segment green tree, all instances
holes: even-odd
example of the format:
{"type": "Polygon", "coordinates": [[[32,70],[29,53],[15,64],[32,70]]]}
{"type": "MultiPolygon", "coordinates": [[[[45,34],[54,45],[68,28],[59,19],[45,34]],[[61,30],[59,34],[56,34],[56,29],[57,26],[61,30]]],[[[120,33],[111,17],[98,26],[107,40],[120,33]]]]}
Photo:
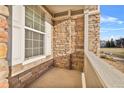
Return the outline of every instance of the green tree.
{"type": "Polygon", "coordinates": [[[110,47],[110,43],[109,39],[106,43],[106,47],[109,48],[110,47]]]}
{"type": "Polygon", "coordinates": [[[115,44],[113,38],[112,38],[110,43],[110,47],[115,47],[115,44]]]}

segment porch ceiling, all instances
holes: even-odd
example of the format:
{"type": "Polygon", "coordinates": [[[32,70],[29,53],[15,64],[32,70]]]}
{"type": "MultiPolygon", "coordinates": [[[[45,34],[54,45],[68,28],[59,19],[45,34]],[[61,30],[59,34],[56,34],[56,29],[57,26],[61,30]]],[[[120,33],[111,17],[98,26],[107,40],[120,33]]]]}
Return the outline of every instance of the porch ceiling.
{"type": "Polygon", "coordinates": [[[66,11],[71,10],[79,10],[84,8],[84,6],[82,5],[45,5],[45,6],[52,14],[66,11]]]}

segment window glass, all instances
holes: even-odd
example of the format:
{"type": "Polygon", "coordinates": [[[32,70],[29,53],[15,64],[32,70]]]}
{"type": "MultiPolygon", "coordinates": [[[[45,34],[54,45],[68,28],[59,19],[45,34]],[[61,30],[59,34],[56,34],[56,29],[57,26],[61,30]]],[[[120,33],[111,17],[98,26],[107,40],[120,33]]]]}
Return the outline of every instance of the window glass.
{"type": "Polygon", "coordinates": [[[25,26],[30,28],[32,29],[25,29],[25,58],[28,59],[35,56],[42,55],[44,54],[44,36],[45,34],[39,32],[45,32],[45,17],[43,11],[39,8],[41,7],[35,6],[26,6],[25,9],[25,26]],[[36,30],[38,31],[35,31],[36,30]]]}

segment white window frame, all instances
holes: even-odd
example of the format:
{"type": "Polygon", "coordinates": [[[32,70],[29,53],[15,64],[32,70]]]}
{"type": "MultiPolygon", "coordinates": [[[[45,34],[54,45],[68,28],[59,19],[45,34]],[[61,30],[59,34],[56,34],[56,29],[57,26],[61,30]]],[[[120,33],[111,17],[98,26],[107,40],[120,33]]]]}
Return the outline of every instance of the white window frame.
{"type": "MultiPolygon", "coordinates": [[[[35,62],[44,58],[46,58],[46,56],[51,55],[52,55],[52,46],[51,48],[52,42],[52,36],[53,26],[46,21],[45,22],[45,32],[42,32],[25,26],[25,6],[23,5],[16,5],[12,6],[12,64],[11,64],[12,66],[17,64],[21,64],[20,63],[24,65],[30,63],[35,62]],[[45,49],[44,47],[44,55],[35,56],[29,59],[25,60],[25,29],[32,30],[32,31],[40,33],[45,34],[44,45],[45,49]],[[46,28],[47,26],[47,30],[46,28]]],[[[49,16],[47,12],[43,10],[45,13],[45,18],[48,17],[51,19],[52,17],[50,15],[49,16]]],[[[42,7],[41,8],[42,10],[42,7]]]]}
{"type": "MultiPolygon", "coordinates": [[[[37,60],[39,60],[43,58],[46,58],[45,52],[44,55],[33,56],[28,59],[25,58],[25,50],[24,50],[24,62],[23,63],[24,65],[32,62],[37,60]]],[[[46,33],[45,32],[40,32],[40,31],[33,29],[29,27],[26,27],[26,26],[24,27],[24,31],[25,29],[31,30],[32,32],[36,32],[41,34],[41,33],[43,34],[46,35],[46,33]]],[[[46,42],[45,38],[44,38],[44,42],[46,42]]],[[[24,46],[25,46],[25,41],[24,41],[24,46]]],[[[25,47],[24,48],[25,49],[25,47]]],[[[45,43],[44,43],[45,44],[45,43]]],[[[44,49],[45,49],[45,48],[44,49]]],[[[46,50],[45,51],[46,51],[46,50]]]]}
{"type": "MultiPolygon", "coordinates": [[[[46,58],[45,52],[43,55],[33,56],[28,59],[25,58],[25,50],[24,50],[24,62],[23,63],[24,65],[42,59],[42,58],[46,58]]],[[[37,32],[37,33],[42,34],[44,35],[44,44],[46,43],[45,37],[46,37],[46,32],[45,31],[44,32],[41,32],[41,31],[26,26],[26,24],[24,28],[24,31],[25,31],[25,29],[27,29],[33,32],[37,32]]],[[[26,16],[24,11],[24,18],[26,16]]],[[[24,41],[24,46],[25,46],[25,41],[24,41]]],[[[45,49],[45,45],[43,45],[44,48],[45,49]]],[[[44,53],[46,50],[44,50],[44,53]]],[[[25,22],[25,20],[24,21],[25,22]]],[[[25,24],[25,23],[24,24],[25,24]]],[[[24,49],[25,49],[25,48],[24,49]]]]}

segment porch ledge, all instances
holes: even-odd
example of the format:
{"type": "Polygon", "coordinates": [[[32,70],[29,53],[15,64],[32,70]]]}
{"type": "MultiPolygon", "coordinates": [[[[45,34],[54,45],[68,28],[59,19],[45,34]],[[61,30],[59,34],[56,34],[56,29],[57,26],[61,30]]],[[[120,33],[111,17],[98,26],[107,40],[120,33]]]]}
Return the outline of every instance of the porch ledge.
{"type": "MultiPolygon", "coordinates": [[[[105,62],[101,59],[96,56],[96,55],[89,51],[85,51],[85,55],[88,60],[89,64],[91,65],[92,69],[95,73],[96,74],[98,79],[99,79],[100,82],[103,87],[116,87],[116,88],[120,87],[124,87],[124,74],[118,70],[116,69],[112,66],[105,62]]],[[[91,79],[93,78],[91,77],[90,77],[91,79]]]]}
{"type": "Polygon", "coordinates": [[[42,58],[38,60],[28,64],[23,65],[23,69],[15,73],[12,73],[11,77],[12,77],[24,72],[25,71],[37,66],[46,62],[53,59],[53,56],[51,56],[44,58],[42,60],[42,58]]]}

